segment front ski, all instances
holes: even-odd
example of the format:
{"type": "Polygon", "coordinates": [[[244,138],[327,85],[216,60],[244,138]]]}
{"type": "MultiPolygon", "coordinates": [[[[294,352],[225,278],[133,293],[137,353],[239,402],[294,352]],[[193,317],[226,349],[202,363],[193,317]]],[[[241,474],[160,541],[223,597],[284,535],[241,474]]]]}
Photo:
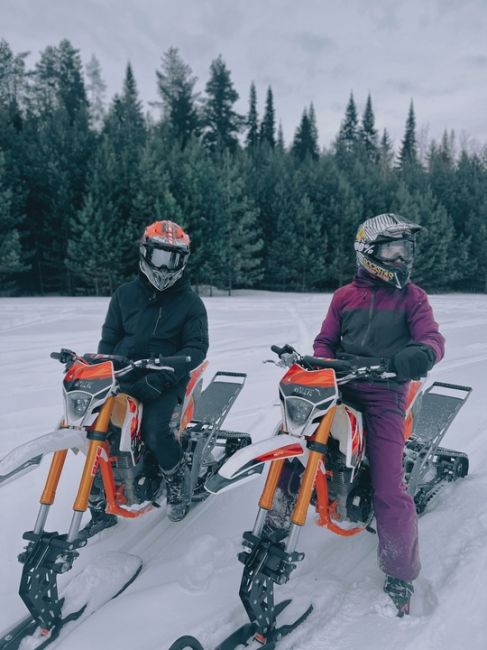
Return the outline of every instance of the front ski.
{"type": "MultiPolygon", "coordinates": [[[[266,637],[259,633],[257,623],[248,623],[240,627],[222,642],[215,650],[234,650],[241,645],[247,646],[254,638],[260,650],[274,650],[281,639],[296,629],[309,615],[314,608],[311,604],[306,611],[297,619],[292,624],[285,624],[272,630],[266,637]]],[[[275,605],[273,615],[275,619],[291,602],[291,598],[275,605]]]]}
{"type": "MultiPolygon", "coordinates": [[[[290,633],[295,629],[306,619],[313,609],[311,605],[300,617],[291,624],[286,624],[274,629],[271,634],[264,639],[258,632],[258,627],[256,623],[247,623],[243,625],[236,630],[216,647],[215,650],[234,650],[242,646],[248,647],[254,639],[259,650],[273,650],[276,648],[278,641],[290,633]]],[[[203,647],[199,641],[193,637],[189,636],[183,636],[178,639],[170,646],[169,650],[203,650],[203,647]]],[[[290,598],[278,604],[274,609],[274,616],[277,617],[291,602],[290,598]]]]}
{"type": "Polygon", "coordinates": [[[18,650],[24,642],[30,650],[41,650],[50,644],[66,631],[72,631],[87,618],[105,604],[119,595],[136,579],[142,568],[142,561],[139,557],[121,552],[113,552],[99,557],[92,563],[86,567],[74,578],[67,585],[62,596],[57,602],[60,614],[52,625],[48,628],[43,627],[30,615],[26,617],[7,631],[3,632],[0,637],[0,650],[18,650]]]}

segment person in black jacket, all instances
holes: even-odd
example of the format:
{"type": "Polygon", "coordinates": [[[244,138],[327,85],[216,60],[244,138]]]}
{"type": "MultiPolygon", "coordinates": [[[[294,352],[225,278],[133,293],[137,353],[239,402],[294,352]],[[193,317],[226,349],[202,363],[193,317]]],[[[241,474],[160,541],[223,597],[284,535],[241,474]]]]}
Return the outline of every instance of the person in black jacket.
{"type": "MultiPolygon", "coordinates": [[[[153,468],[146,468],[149,474],[157,475],[160,466],[167,490],[167,513],[171,521],[179,521],[186,515],[190,504],[189,470],[184,461],[181,447],[170,428],[170,420],[177,404],[182,402],[190,371],[204,361],[208,348],[208,325],[206,309],[201,299],[192,289],[186,271],[190,241],[188,236],[180,226],[170,221],[157,221],[146,228],[140,242],[139,277],[119,287],[112,296],[104,323],[98,353],[123,355],[133,360],[144,358],[179,355],[192,358],[188,369],[149,371],[122,388],[143,402],[142,437],[157,462],[153,468]]],[[[103,528],[116,524],[116,517],[105,513],[104,494],[95,486],[93,497],[90,501],[91,521],[84,530],[84,536],[91,536],[103,528]]]]}

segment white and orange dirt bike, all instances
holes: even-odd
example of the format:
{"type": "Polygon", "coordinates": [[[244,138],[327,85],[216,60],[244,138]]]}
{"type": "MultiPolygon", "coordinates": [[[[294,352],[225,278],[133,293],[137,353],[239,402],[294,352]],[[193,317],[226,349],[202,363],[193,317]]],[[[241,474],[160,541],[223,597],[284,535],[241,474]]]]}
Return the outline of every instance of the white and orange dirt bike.
{"type": "MultiPolygon", "coordinates": [[[[274,435],[238,451],[205,484],[212,494],[225,491],[262,473],[266,463],[270,464],[253,530],[243,534],[244,550],[237,556],[244,566],[239,594],[250,620],[217,646],[217,650],[233,650],[242,646],[273,649],[281,638],[296,628],[312,612],[312,605],[293,623],[278,626],[277,617],[291,601],[274,604],[274,586],[288,582],[297,562],[305,556],[296,550],[300,533],[306,521],[309,505],[316,509],[318,525],[342,536],[352,536],[367,530],[375,532],[371,525],[373,520],[372,492],[362,412],[343,398],[340,388],[354,379],[384,380],[396,376],[388,371],[386,363],[366,366],[346,360],[332,360],[299,355],[290,345],[270,348],[280,357],[274,363],[288,368],[279,386],[282,416],[274,435]],[[276,530],[266,524],[282,471],[294,471],[301,479],[288,526],[276,530]]],[[[435,382],[425,389],[425,380],[410,382],[406,408],[404,468],[408,492],[413,496],[419,514],[444,485],[468,474],[468,457],[463,453],[438,446],[449,426],[471,392],[471,387],[435,382]]],[[[197,639],[185,636],[177,640],[170,650],[202,649],[197,639]]]]}
{"type": "MultiPolygon", "coordinates": [[[[164,357],[132,361],[122,356],[91,354],[79,356],[71,350],[63,349],[50,355],[65,365],[63,382],[64,416],[57,429],[16,448],[0,461],[0,484],[9,482],[38,465],[47,452],[53,454],[34,528],[23,535],[28,544],[18,560],[23,564],[19,593],[30,614],[0,636],[0,650],[12,650],[21,647],[42,649],[58,637],[65,623],[81,619],[103,604],[99,599],[93,603],[77,603],[75,609],[69,602],[70,593],[77,600],[88,582],[96,588],[96,572],[104,584],[105,602],[119,594],[133,581],[141,569],[142,559],[134,555],[115,553],[95,560],[96,567],[87,567],[70,582],[62,595],[58,593],[57,577],[71,569],[80,549],[88,543],[79,533],[83,514],[88,508],[90,495],[95,479],[102,484],[106,501],[106,512],[127,519],[138,518],[162,504],[163,494],[158,495],[161,503],[147,499],[147,492],[140,487],[145,483],[144,466],[145,445],[141,437],[142,404],[128,394],[121,392],[120,379],[129,377],[132,371],[186,369],[190,361],[189,357],[164,357]],[[46,532],[46,520],[54,500],[69,449],[85,455],[68,533],[46,532]],[[112,592],[105,587],[108,581],[112,592]]],[[[251,443],[249,434],[225,430],[221,426],[245,382],[246,374],[218,371],[203,391],[203,374],[209,363],[205,361],[191,372],[183,403],[176,408],[170,423],[183,448],[185,459],[191,471],[192,500],[197,502],[208,496],[203,484],[237,450],[251,443]]]]}

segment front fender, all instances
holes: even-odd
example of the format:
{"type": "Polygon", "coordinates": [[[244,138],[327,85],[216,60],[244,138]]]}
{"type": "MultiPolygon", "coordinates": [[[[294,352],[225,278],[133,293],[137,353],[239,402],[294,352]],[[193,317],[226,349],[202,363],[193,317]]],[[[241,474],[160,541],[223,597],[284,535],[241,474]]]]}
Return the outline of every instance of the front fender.
{"type": "Polygon", "coordinates": [[[64,449],[74,448],[85,450],[87,443],[85,430],[76,428],[60,428],[36,438],[15,448],[0,460],[0,483],[6,480],[26,467],[36,462],[37,458],[45,454],[64,449]]]}
{"type": "Polygon", "coordinates": [[[263,472],[265,463],[284,458],[290,458],[302,455],[307,451],[305,440],[285,434],[280,434],[245,447],[234,453],[222,466],[218,472],[207,479],[205,486],[206,490],[214,494],[223,492],[232,488],[238,483],[247,482],[263,472]]]}

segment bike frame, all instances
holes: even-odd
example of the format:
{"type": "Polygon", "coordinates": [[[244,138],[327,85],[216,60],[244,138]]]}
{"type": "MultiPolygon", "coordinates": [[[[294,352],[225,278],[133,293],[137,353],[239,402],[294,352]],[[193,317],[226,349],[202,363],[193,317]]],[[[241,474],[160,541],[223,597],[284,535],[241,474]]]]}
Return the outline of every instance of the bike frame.
{"type": "MultiPolygon", "coordinates": [[[[291,526],[286,543],[286,553],[294,553],[301,528],[305,525],[307,512],[315,489],[316,501],[315,506],[318,516],[317,524],[341,536],[348,537],[356,535],[367,529],[366,525],[343,527],[336,523],[338,516],[336,502],[330,501],[329,497],[325,459],[326,447],[333,428],[334,421],[340,409],[346,409],[345,418],[356,419],[348,407],[339,404],[340,396],[338,391],[323,415],[316,431],[310,436],[294,437],[295,445],[291,444],[286,440],[279,444],[281,436],[274,437],[276,443],[273,449],[269,448],[266,454],[254,454],[255,464],[270,461],[270,467],[259,502],[259,509],[252,533],[257,537],[261,536],[267,512],[272,509],[274,497],[281,475],[286,458],[307,455],[306,461],[303,457],[304,470],[291,518],[291,526]],[[295,450],[300,445],[302,450],[295,450]]],[[[412,381],[408,390],[404,436],[407,441],[413,429],[414,407],[421,394],[422,381],[412,381]]],[[[326,385],[345,383],[337,379],[333,370],[321,371],[305,371],[301,369],[299,380],[300,385],[316,386],[322,377],[326,385]]],[[[264,446],[269,439],[238,452],[233,461],[233,466],[236,470],[234,481],[238,480],[238,464],[248,467],[248,463],[239,462],[238,453],[242,459],[250,455],[253,447],[264,446]]],[[[292,377],[298,374],[292,367],[283,380],[292,383],[292,377]]],[[[255,466],[252,472],[262,471],[262,464],[258,471],[255,466]]],[[[304,425],[302,430],[307,430],[308,425],[304,425]]],[[[292,436],[284,434],[287,439],[292,436]]]]}

